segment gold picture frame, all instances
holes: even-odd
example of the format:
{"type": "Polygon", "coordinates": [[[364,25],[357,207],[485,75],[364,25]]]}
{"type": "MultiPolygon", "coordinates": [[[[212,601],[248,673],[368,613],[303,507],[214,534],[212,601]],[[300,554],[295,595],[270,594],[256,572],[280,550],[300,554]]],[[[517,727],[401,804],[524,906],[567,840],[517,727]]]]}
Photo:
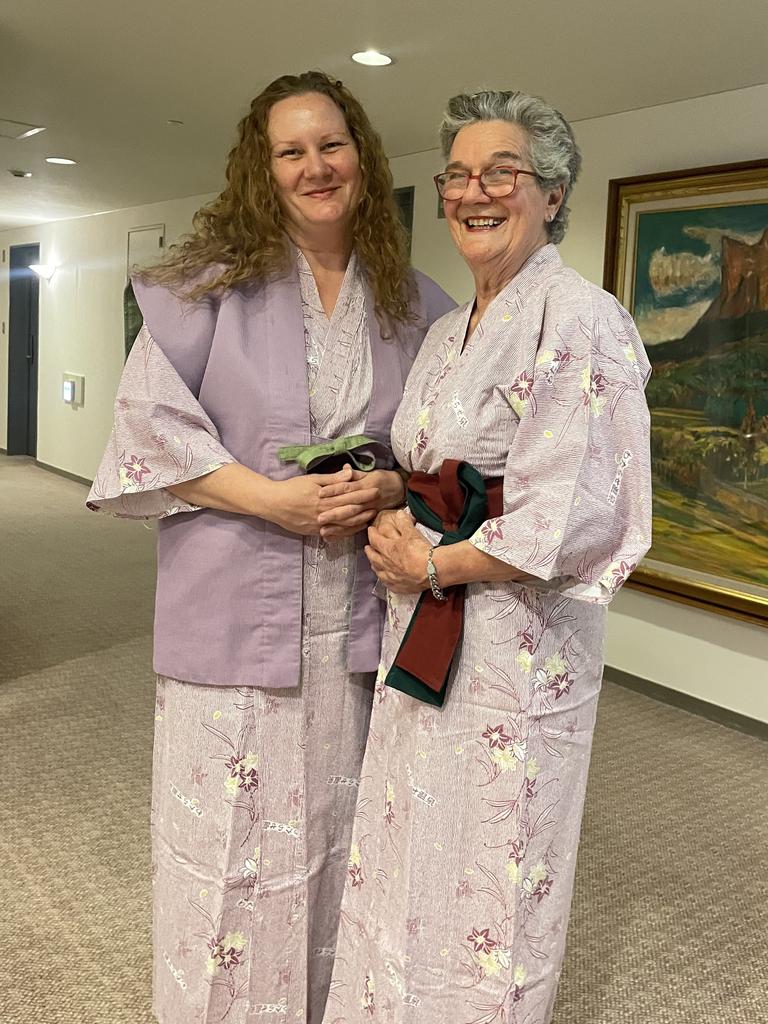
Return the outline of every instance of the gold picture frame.
{"type": "Polygon", "coordinates": [[[654,368],[647,392],[651,410],[654,478],[654,545],[628,584],[634,589],[768,627],[768,159],[610,180],[603,283],[634,316],[654,368]]]}

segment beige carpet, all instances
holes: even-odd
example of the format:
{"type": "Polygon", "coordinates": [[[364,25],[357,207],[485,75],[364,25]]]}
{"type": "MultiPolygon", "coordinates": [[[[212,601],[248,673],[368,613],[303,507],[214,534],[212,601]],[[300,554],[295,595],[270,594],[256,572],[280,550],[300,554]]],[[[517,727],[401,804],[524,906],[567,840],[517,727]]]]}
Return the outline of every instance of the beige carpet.
{"type": "MultiPolygon", "coordinates": [[[[121,523],[82,510],[85,488],[38,469],[25,460],[0,458],[0,698],[2,793],[0,846],[0,1022],[12,1024],[155,1024],[150,1008],[149,854],[147,829],[154,690],[150,664],[153,535],[139,524],[121,523]]],[[[601,703],[566,961],[555,1024],[764,1024],[768,1019],[767,879],[768,779],[766,744],[608,684],[601,703]]]]}

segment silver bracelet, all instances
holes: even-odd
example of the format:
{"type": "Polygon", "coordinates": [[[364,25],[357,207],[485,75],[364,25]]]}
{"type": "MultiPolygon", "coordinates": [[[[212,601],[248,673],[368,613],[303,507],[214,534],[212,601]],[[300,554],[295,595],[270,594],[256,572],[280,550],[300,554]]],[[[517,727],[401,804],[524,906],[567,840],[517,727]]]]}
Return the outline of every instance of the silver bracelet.
{"type": "Polygon", "coordinates": [[[438,581],[435,566],[433,560],[433,555],[434,547],[430,547],[428,552],[427,561],[427,573],[430,586],[433,595],[436,600],[443,602],[447,600],[447,596],[441,588],[438,581]]]}

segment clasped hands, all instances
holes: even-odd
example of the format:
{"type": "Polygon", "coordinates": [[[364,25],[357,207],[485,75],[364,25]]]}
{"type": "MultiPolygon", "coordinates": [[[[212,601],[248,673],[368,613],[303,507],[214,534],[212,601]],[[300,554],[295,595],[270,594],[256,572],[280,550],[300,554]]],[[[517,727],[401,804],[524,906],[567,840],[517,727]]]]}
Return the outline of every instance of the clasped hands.
{"type": "Polygon", "coordinates": [[[394,506],[401,504],[406,493],[400,475],[386,472],[381,475],[393,486],[388,496],[383,494],[375,471],[367,474],[349,470],[352,479],[337,480],[321,488],[320,504],[323,509],[319,516],[322,537],[347,536],[374,520],[368,528],[368,542],[365,552],[378,578],[393,593],[403,594],[420,592],[429,586],[426,568],[429,545],[422,535],[415,529],[410,514],[405,510],[394,511],[394,506]],[[392,481],[392,477],[401,482],[399,487],[392,481]]]}
{"type": "Polygon", "coordinates": [[[351,536],[368,526],[382,510],[393,508],[402,503],[405,489],[402,477],[394,471],[376,470],[366,473],[353,469],[347,464],[339,472],[331,474],[307,474],[276,483],[279,492],[273,504],[280,510],[275,520],[286,529],[304,535],[320,535],[323,539],[330,540],[351,536]]]}
{"type": "Polygon", "coordinates": [[[378,578],[394,593],[419,593],[430,585],[425,571],[429,544],[414,527],[410,514],[406,510],[394,511],[404,501],[405,487],[401,476],[393,471],[379,470],[364,473],[347,466],[335,474],[308,474],[280,482],[280,525],[292,531],[306,535],[319,534],[323,539],[331,540],[350,536],[368,527],[368,542],[365,552],[378,578]]]}

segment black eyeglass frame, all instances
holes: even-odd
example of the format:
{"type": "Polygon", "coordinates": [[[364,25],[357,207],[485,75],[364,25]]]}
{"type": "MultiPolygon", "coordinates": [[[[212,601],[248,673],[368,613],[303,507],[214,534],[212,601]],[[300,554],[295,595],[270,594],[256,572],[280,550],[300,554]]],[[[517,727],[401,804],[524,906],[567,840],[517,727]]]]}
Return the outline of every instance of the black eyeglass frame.
{"type": "MultiPolygon", "coordinates": [[[[469,186],[470,181],[477,180],[483,193],[490,198],[504,198],[513,194],[516,189],[519,175],[524,174],[537,178],[539,177],[535,172],[513,167],[500,165],[486,170],[477,175],[466,174],[466,185],[461,195],[455,199],[449,199],[448,201],[458,201],[462,198],[469,186]],[[482,178],[491,171],[504,170],[514,172],[512,187],[507,191],[493,196],[488,192],[482,178]]],[[[446,198],[441,189],[441,179],[447,174],[452,172],[444,171],[432,177],[441,200],[446,198]]]]}

